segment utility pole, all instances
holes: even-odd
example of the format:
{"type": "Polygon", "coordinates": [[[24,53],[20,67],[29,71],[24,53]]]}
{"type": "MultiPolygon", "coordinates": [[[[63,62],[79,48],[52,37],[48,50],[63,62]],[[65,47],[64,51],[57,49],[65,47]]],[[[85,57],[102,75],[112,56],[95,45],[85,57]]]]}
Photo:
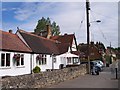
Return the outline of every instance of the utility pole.
{"type": "Polygon", "coordinates": [[[112,64],[112,50],[111,49],[112,49],[111,45],[111,41],[110,43],[110,59],[109,64],[112,64]]]}
{"type": "Polygon", "coordinates": [[[89,0],[86,0],[86,14],[87,26],[87,53],[88,63],[87,70],[89,75],[91,70],[90,69],[90,62],[89,49],[89,42],[90,44],[89,40],[90,42],[89,31],[90,24],[89,21],[89,15],[90,5],[89,0]]]}

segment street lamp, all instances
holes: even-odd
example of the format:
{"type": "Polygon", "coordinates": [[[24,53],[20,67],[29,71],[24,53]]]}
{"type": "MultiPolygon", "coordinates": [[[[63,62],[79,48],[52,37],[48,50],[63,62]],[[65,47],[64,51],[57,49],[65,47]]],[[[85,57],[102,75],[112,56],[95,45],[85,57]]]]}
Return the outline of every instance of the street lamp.
{"type": "Polygon", "coordinates": [[[93,21],[89,22],[89,26],[90,28],[90,24],[94,22],[99,23],[102,21],[100,20],[95,20],[97,21],[93,21]]]}
{"type": "MultiPolygon", "coordinates": [[[[88,54],[88,63],[89,75],[91,71],[90,62],[90,50],[87,51],[89,51],[88,54]]],[[[91,23],[100,23],[102,21],[100,20],[97,20],[89,22],[89,26],[90,28],[91,23]]],[[[90,45],[88,47],[88,49],[90,49],[90,45]]],[[[89,35],[89,39],[90,40],[90,37],[89,35]]],[[[91,42],[89,41],[89,43],[91,42]]],[[[89,32],[90,34],[90,31],[89,32]]]]}
{"type": "Polygon", "coordinates": [[[102,21],[98,20],[95,22],[99,22],[98,23],[102,21]]]}
{"type": "MultiPolygon", "coordinates": [[[[86,22],[87,26],[87,52],[88,64],[88,73],[91,74],[90,70],[91,72],[90,64],[90,60],[89,49],[89,45],[90,41],[89,38],[90,40],[89,35],[89,26],[90,28],[89,15],[90,5],[89,0],[86,0],[86,18],[87,24],[86,22]]],[[[102,22],[99,20],[95,21],[92,22],[102,22]]]]}

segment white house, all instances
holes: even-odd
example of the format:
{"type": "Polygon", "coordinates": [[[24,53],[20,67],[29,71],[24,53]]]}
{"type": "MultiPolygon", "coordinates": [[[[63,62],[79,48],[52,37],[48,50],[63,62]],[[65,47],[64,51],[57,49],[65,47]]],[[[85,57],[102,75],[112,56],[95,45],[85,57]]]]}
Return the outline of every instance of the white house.
{"type": "Polygon", "coordinates": [[[74,34],[63,34],[65,35],[51,36],[50,40],[51,39],[58,42],[59,44],[59,46],[58,46],[60,54],[56,56],[57,60],[59,61],[58,65],[54,65],[58,67],[55,68],[59,69],[58,68],[66,67],[68,65],[76,65],[74,64],[79,65],[80,63],[79,54],[80,56],[80,54],[77,49],[77,44],[76,39],[74,34]]]}
{"type": "Polygon", "coordinates": [[[32,73],[32,71],[35,66],[39,66],[41,69],[41,71],[45,71],[48,69],[60,69],[67,66],[68,65],[76,64],[80,64],[79,58],[78,55],[75,55],[71,53],[72,51],[77,52],[77,47],[75,38],[74,34],[66,35],[68,34],[58,36],[54,36],[47,38],[42,37],[37,35],[26,32],[22,30],[18,30],[14,35],[11,31],[9,32],[0,31],[0,44],[1,42],[0,51],[0,76],[12,76],[28,74],[32,73]]]}
{"type": "Polygon", "coordinates": [[[35,66],[39,66],[41,69],[41,71],[46,71],[46,69],[53,69],[52,62],[53,58],[53,54],[54,56],[58,54],[59,54],[58,49],[55,42],[52,40],[48,40],[50,39],[45,38],[29,33],[22,30],[18,30],[16,34],[17,34],[24,43],[31,48],[32,52],[32,58],[31,56],[32,60],[32,68],[37,67],[35,66]]]}
{"type": "Polygon", "coordinates": [[[30,57],[31,49],[26,46],[19,38],[17,35],[13,34],[10,32],[5,32],[0,30],[0,44],[1,42],[0,51],[0,76],[13,76],[26,74],[30,74],[31,72],[31,59],[30,57]]]}
{"type": "MultiPolygon", "coordinates": [[[[59,36],[55,36],[50,39],[45,38],[37,35],[26,32],[22,30],[18,30],[17,33],[17,34],[21,39],[22,41],[26,43],[26,45],[30,47],[31,48],[33,53],[32,58],[33,63],[32,68],[36,67],[34,66],[39,66],[41,69],[41,71],[46,71],[48,69],[59,69],[65,67],[67,66],[65,65],[71,64],[66,60],[68,59],[62,59],[61,55],[67,53],[68,55],[67,51],[68,53],[69,51],[69,55],[76,56],[73,58],[78,58],[78,56],[73,54],[70,54],[73,48],[73,51],[77,51],[77,50],[74,38],[74,34],[68,35],[59,36]],[[61,40],[63,41],[60,41],[61,40]]],[[[76,61],[76,64],[79,64],[80,60],[76,61]]],[[[73,62],[72,60],[71,62],[73,62]]],[[[74,63],[75,65],[75,62],[74,63]]]]}

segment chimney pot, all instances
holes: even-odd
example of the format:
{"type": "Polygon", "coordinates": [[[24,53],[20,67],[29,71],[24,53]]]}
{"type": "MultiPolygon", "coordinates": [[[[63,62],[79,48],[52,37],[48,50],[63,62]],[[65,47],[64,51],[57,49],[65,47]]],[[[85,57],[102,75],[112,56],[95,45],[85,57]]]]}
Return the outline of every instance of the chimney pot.
{"type": "Polygon", "coordinates": [[[66,32],[64,35],[68,35],[66,32]]]}
{"type": "Polygon", "coordinates": [[[92,40],[91,45],[94,45],[94,42],[92,40]]]}
{"type": "Polygon", "coordinates": [[[12,33],[14,31],[10,30],[9,29],[9,33],[12,33]]]}

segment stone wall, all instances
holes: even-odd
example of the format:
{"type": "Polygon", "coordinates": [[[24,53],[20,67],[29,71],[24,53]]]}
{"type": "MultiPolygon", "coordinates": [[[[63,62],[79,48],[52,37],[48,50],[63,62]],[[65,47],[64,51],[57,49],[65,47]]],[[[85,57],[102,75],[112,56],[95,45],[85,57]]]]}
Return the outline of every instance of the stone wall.
{"type": "Polygon", "coordinates": [[[86,73],[86,65],[79,65],[81,66],[71,67],[70,67],[58,70],[49,71],[38,73],[33,74],[29,75],[24,75],[11,77],[7,77],[2,79],[2,88],[41,88],[50,87],[50,85],[56,84],[62,82],[66,80],[69,80],[77,77],[81,75],[85,75],[86,73]]]}

